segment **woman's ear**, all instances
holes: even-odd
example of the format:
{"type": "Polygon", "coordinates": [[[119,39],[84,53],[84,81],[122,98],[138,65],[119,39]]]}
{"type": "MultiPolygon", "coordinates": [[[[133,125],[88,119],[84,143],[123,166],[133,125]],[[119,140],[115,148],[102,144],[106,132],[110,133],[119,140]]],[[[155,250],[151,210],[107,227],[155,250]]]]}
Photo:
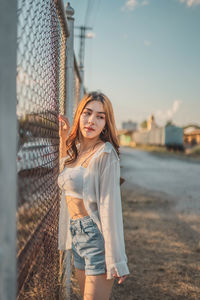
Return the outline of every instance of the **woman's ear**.
{"type": "Polygon", "coordinates": [[[107,127],[104,127],[101,133],[104,134],[105,134],[106,128],[107,127]]]}

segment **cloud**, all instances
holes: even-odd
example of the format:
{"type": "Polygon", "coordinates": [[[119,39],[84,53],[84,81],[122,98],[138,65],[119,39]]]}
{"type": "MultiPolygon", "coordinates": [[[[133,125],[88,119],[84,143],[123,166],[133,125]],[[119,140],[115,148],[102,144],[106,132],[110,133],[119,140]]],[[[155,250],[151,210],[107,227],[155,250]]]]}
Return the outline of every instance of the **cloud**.
{"type": "Polygon", "coordinates": [[[147,1],[142,1],[141,5],[144,6],[148,5],[150,3],[147,1]]]}
{"type": "Polygon", "coordinates": [[[181,100],[174,100],[172,107],[166,110],[160,110],[160,109],[156,111],[153,113],[155,117],[156,120],[160,121],[165,122],[169,120],[172,120],[173,116],[176,114],[179,109],[182,102],[181,100]]]}
{"type": "Polygon", "coordinates": [[[200,0],[179,0],[180,3],[186,3],[187,6],[190,7],[197,5],[199,5],[200,4],[200,0]]]}
{"type": "Polygon", "coordinates": [[[124,10],[130,10],[130,11],[135,9],[136,6],[138,6],[138,1],[136,0],[127,0],[124,7],[124,10]]]}
{"type": "Polygon", "coordinates": [[[86,35],[87,38],[95,38],[95,33],[93,32],[88,32],[86,35]]]}
{"type": "Polygon", "coordinates": [[[137,0],[127,0],[125,4],[121,9],[123,11],[132,11],[138,6],[145,6],[149,4],[149,2],[145,0],[141,1],[137,0]]]}

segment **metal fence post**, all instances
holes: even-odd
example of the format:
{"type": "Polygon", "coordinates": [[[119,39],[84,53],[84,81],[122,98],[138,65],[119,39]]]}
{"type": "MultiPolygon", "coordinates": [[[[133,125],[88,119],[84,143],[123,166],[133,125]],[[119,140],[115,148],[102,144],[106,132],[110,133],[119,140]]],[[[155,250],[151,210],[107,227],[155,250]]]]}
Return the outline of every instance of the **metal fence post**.
{"type": "Polygon", "coordinates": [[[16,46],[17,2],[13,0],[13,1],[2,0],[1,2],[0,19],[0,36],[1,40],[0,49],[0,137],[1,141],[0,146],[0,227],[0,299],[7,300],[12,300],[16,299],[16,200],[17,196],[16,173],[16,143],[17,139],[16,130],[17,123],[16,116],[16,46]]]}
{"type": "MultiPolygon", "coordinates": [[[[67,20],[68,27],[69,31],[69,35],[66,42],[66,114],[70,123],[72,126],[73,118],[74,98],[75,98],[74,91],[74,18],[72,17],[74,14],[74,9],[71,7],[69,2],[68,2],[65,9],[67,20]]],[[[64,268],[66,272],[66,289],[67,299],[70,299],[70,294],[71,272],[71,251],[69,250],[67,251],[66,252],[66,268],[64,268]]]]}
{"type": "Polygon", "coordinates": [[[74,96],[74,18],[72,17],[74,14],[74,9],[71,7],[69,1],[66,5],[66,13],[68,26],[70,35],[67,39],[66,46],[66,114],[68,118],[71,125],[72,125],[73,117],[74,96]]]}

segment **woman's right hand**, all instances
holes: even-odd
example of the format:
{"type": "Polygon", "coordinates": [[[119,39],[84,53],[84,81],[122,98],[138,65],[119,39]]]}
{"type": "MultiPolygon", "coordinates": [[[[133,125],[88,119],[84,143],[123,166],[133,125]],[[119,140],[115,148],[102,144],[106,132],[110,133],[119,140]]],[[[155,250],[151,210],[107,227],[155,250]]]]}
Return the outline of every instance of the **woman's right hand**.
{"type": "Polygon", "coordinates": [[[59,121],[59,135],[62,140],[66,140],[67,138],[67,134],[70,128],[70,124],[67,118],[68,117],[63,116],[65,115],[60,115],[60,113],[58,117],[59,121]]]}

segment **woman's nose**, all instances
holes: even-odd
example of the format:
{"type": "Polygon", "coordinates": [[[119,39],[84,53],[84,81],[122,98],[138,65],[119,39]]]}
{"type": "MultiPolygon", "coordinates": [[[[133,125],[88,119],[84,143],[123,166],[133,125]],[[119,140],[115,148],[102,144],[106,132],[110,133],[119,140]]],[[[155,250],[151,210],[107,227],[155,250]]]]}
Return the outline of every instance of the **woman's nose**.
{"type": "Polygon", "coordinates": [[[89,116],[88,123],[94,123],[94,119],[95,119],[93,114],[92,114],[89,116]]]}

